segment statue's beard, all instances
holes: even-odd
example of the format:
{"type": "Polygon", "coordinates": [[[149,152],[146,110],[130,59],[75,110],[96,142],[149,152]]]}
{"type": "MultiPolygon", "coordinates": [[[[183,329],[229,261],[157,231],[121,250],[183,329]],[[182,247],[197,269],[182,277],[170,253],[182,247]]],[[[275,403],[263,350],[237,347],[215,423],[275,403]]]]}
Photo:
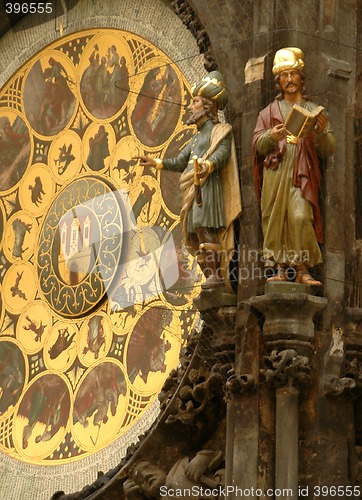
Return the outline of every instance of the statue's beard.
{"type": "Polygon", "coordinates": [[[202,118],[208,115],[205,109],[202,109],[202,110],[194,112],[191,113],[186,121],[187,125],[191,125],[195,124],[202,118]]]}

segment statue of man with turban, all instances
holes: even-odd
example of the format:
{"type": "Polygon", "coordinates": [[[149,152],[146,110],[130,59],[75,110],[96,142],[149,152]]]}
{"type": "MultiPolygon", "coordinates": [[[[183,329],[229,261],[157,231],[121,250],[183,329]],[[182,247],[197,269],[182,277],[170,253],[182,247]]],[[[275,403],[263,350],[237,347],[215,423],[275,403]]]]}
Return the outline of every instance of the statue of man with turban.
{"type": "Polygon", "coordinates": [[[140,164],[170,171],[182,172],[180,179],[180,186],[182,193],[182,207],[180,217],[184,241],[190,253],[197,256],[198,261],[207,279],[202,288],[212,288],[225,282],[229,262],[234,249],[233,221],[238,217],[241,211],[240,191],[234,142],[231,125],[218,122],[218,110],[226,106],[228,95],[221,74],[214,70],[201,80],[192,90],[192,100],[188,107],[189,115],[187,123],[196,125],[197,131],[189,143],[185,146],[177,157],[169,159],[153,159],[148,156],[139,156],[140,164]],[[199,172],[196,177],[200,180],[202,204],[196,203],[194,176],[194,156],[199,157],[199,172]]]}
{"type": "Polygon", "coordinates": [[[336,143],[335,136],[323,111],[319,116],[312,132],[303,138],[291,135],[283,125],[293,105],[297,104],[309,111],[313,111],[318,105],[304,97],[303,52],[298,48],[291,47],[282,49],[276,52],[273,65],[273,73],[275,77],[277,89],[281,91],[274,101],[260,112],[253,137],[254,175],[257,194],[261,204],[263,239],[263,257],[267,267],[274,267],[277,271],[267,281],[288,281],[287,267],[294,269],[295,282],[312,286],[320,286],[321,282],[312,277],[310,269],[323,261],[319,244],[323,242],[323,233],[321,215],[318,203],[320,180],[319,158],[325,158],[334,153],[336,143]]]}

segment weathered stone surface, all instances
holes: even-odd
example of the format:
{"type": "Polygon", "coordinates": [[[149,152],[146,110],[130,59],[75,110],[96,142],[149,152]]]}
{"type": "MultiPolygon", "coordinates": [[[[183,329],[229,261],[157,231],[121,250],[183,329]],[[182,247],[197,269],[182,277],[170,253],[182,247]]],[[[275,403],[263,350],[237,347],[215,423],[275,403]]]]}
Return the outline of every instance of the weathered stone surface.
{"type": "MultiPolygon", "coordinates": [[[[263,329],[263,333],[268,342],[275,340],[291,340],[312,341],[314,334],[314,325],[313,320],[315,315],[326,307],[327,303],[327,299],[323,297],[316,297],[308,294],[300,293],[269,293],[262,296],[253,297],[249,299],[248,303],[264,314],[265,318],[263,329]]],[[[290,286],[295,287],[292,283],[290,286]]]]}

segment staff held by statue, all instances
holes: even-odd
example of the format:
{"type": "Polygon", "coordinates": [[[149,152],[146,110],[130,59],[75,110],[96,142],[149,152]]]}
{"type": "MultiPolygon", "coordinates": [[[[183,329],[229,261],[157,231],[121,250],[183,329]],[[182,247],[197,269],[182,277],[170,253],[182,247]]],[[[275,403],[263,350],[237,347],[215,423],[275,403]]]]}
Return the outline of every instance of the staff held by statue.
{"type": "Polygon", "coordinates": [[[201,207],[202,205],[202,194],[201,190],[200,179],[198,175],[199,173],[199,161],[200,161],[197,155],[193,155],[194,169],[194,177],[195,197],[195,201],[197,205],[197,206],[201,207]]]}

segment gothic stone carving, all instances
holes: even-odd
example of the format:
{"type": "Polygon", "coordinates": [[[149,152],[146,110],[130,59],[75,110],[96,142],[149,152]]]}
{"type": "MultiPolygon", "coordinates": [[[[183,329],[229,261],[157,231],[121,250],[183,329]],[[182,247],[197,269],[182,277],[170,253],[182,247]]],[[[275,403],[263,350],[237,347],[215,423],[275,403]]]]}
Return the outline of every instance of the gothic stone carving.
{"type": "Polygon", "coordinates": [[[215,62],[215,58],[211,48],[211,44],[206,30],[197,17],[194,11],[190,6],[186,0],[173,0],[172,5],[173,9],[178,16],[191,32],[195,38],[200,49],[200,53],[204,55],[206,62],[204,65],[207,71],[212,71],[218,68],[215,62]]]}
{"type": "Polygon", "coordinates": [[[310,369],[308,357],[299,355],[294,349],[287,349],[279,352],[275,350],[271,352],[270,356],[265,358],[266,369],[260,371],[267,383],[275,387],[280,387],[284,385],[289,384],[297,388],[309,386],[310,380],[310,369]]]}

